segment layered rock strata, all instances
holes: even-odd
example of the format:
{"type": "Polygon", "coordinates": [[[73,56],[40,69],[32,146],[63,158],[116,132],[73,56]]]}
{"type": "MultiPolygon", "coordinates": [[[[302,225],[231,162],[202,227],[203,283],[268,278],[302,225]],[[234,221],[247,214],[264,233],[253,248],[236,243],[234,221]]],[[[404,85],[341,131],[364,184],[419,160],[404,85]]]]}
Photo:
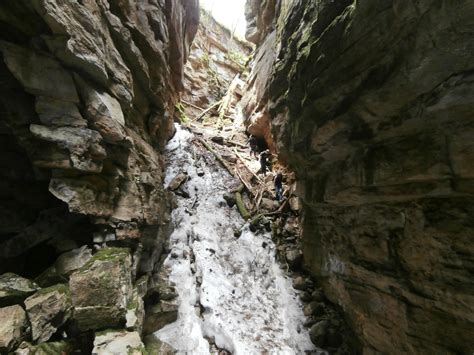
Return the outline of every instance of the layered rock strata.
{"type": "Polygon", "coordinates": [[[242,96],[241,87],[242,79],[252,48],[251,43],[242,40],[235,36],[231,31],[220,24],[205,10],[201,10],[200,22],[197,33],[191,47],[190,54],[184,70],[184,90],[181,96],[181,112],[183,120],[197,118],[205,110],[220,100],[225,94],[234,79],[239,83],[234,94],[236,103],[242,96]]]}
{"type": "MultiPolygon", "coordinates": [[[[3,1],[0,7],[0,145],[2,152],[0,165],[0,275],[0,306],[5,307],[21,304],[31,324],[24,328],[22,312],[14,308],[1,308],[2,312],[15,313],[9,333],[1,334],[1,348],[10,351],[22,340],[27,340],[20,346],[25,352],[38,347],[34,343],[53,342],[58,349],[72,344],[63,344],[60,335],[66,330],[68,338],[80,342],[85,332],[110,327],[141,331],[144,296],[149,288],[154,288],[153,275],[164,247],[171,204],[169,194],[162,186],[164,164],[160,150],[172,133],[176,102],[183,85],[184,65],[199,22],[198,0],[130,2],[101,0],[71,1],[47,0],[3,1]],[[118,250],[108,247],[95,254],[104,243],[122,247],[118,250]],[[117,285],[122,285],[118,294],[112,292],[117,285]],[[22,278],[36,279],[36,285],[22,278]],[[18,339],[10,339],[18,333],[18,339]]],[[[90,338],[82,351],[92,351],[90,338]]]]}
{"type": "Polygon", "coordinates": [[[363,344],[363,353],[472,353],[474,346],[474,293],[473,274],[474,250],[472,246],[474,199],[473,195],[474,123],[472,116],[472,79],[474,44],[471,33],[474,28],[474,6],[470,1],[442,2],[431,0],[414,2],[346,1],[266,1],[250,0],[248,4],[249,29],[248,38],[259,44],[245,102],[248,125],[272,144],[279,155],[296,173],[299,183],[299,194],[304,202],[303,248],[306,267],[319,279],[327,297],[343,309],[349,322],[363,344]]]}

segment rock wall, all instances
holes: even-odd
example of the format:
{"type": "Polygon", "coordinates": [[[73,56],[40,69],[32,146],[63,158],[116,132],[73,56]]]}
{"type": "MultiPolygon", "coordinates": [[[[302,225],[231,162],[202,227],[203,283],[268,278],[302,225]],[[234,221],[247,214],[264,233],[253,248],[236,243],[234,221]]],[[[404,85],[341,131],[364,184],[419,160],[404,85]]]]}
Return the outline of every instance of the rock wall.
{"type": "MultiPolygon", "coordinates": [[[[182,113],[186,118],[192,119],[198,117],[203,110],[222,99],[234,79],[241,76],[244,71],[252,49],[250,43],[239,39],[232,34],[230,30],[221,25],[205,10],[201,9],[200,23],[184,70],[184,90],[181,96],[182,113]]],[[[241,99],[240,80],[236,93],[236,99],[241,99]]]]}
{"type": "MultiPolygon", "coordinates": [[[[73,286],[67,291],[43,293],[59,300],[61,295],[72,293],[72,299],[62,300],[52,315],[56,327],[29,337],[25,332],[18,338],[40,343],[49,340],[57,328],[69,323],[71,303],[76,307],[74,314],[86,319],[100,314],[93,309],[103,309],[102,326],[79,325],[79,329],[99,329],[109,325],[124,326],[127,303],[132,297],[131,288],[138,276],[149,275],[154,270],[164,247],[171,202],[162,185],[164,165],[160,150],[172,133],[176,101],[183,86],[184,66],[191,42],[198,28],[199,12],[197,0],[171,0],[127,1],[88,0],[73,1],[51,0],[7,0],[0,4],[0,145],[3,154],[0,163],[0,273],[13,272],[28,278],[35,278],[38,284],[45,287],[57,282],[67,282],[72,271],[86,266],[83,261],[67,272],[59,272],[56,260],[59,255],[72,250],[77,254],[80,246],[108,242],[124,247],[126,251],[112,260],[125,260],[122,266],[113,264],[107,253],[105,265],[93,262],[83,272],[86,278],[94,276],[94,270],[118,269],[111,280],[123,285],[122,293],[108,300],[105,294],[97,305],[92,296],[78,295],[73,286]]],[[[18,342],[0,343],[0,351],[11,350],[18,342]]],[[[48,300],[41,298],[30,301],[36,305],[48,300]]],[[[29,320],[34,319],[25,300],[29,320]]],[[[40,328],[49,328],[52,324],[40,324],[40,328]]],[[[78,284],[84,286],[87,279],[78,284]]]]}
{"type": "Polygon", "coordinates": [[[248,4],[249,36],[258,46],[245,100],[248,124],[274,144],[280,158],[296,172],[299,183],[298,191],[304,203],[303,246],[306,267],[319,279],[328,297],[343,309],[349,322],[362,342],[364,353],[472,353],[474,349],[474,251],[473,247],[474,179],[474,121],[472,113],[474,43],[471,38],[474,27],[474,7],[471,1],[325,1],[272,1],[250,0],[248,4]]]}

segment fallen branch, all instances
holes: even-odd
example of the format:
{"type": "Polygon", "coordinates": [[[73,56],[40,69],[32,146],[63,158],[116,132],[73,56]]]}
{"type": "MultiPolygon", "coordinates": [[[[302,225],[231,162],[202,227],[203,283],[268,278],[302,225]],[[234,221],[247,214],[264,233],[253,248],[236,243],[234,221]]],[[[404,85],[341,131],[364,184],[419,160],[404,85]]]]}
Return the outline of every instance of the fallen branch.
{"type": "Polygon", "coordinates": [[[222,100],[223,99],[216,101],[215,103],[210,106],[205,110],[198,115],[195,120],[198,121],[203,117],[210,111],[213,109],[217,106],[221,104],[222,100]]]}
{"type": "Polygon", "coordinates": [[[245,207],[244,202],[242,198],[242,196],[240,192],[236,192],[235,194],[236,204],[239,212],[244,220],[246,220],[250,217],[249,213],[245,207]]]}
{"type": "Polygon", "coordinates": [[[218,120],[216,126],[217,129],[219,129],[222,120],[226,114],[230,106],[234,93],[239,81],[239,74],[237,74],[234,78],[229,86],[227,91],[222,100],[221,99],[221,104],[218,109],[218,120]]]}
{"type": "Polygon", "coordinates": [[[251,169],[246,163],[243,157],[239,154],[235,148],[234,147],[234,152],[239,159],[251,174],[261,183],[263,183],[263,182],[251,169]]]}
{"type": "Polygon", "coordinates": [[[213,148],[202,138],[198,137],[198,141],[209,151],[210,151],[221,164],[231,175],[235,177],[234,171],[231,168],[223,159],[217,152],[215,152],[213,148]]]}
{"type": "Polygon", "coordinates": [[[183,99],[181,99],[181,102],[185,104],[193,107],[202,111],[206,110],[194,104],[183,99]]]}
{"type": "Polygon", "coordinates": [[[247,147],[246,145],[239,142],[234,141],[229,139],[226,139],[224,142],[224,144],[228,145],[232,145],[237,146],[244,148],[248,148],[247,147]]]}
{"type": "Polygon", "coordinates": [[[254,196],[255,196],[255,194],[252,189],[248,184],[242,177],[239,173],[237,169],[236,168],[235,172],[237,176],[241,181],[245,187],[249,192],[251,194],[254,196]]]}

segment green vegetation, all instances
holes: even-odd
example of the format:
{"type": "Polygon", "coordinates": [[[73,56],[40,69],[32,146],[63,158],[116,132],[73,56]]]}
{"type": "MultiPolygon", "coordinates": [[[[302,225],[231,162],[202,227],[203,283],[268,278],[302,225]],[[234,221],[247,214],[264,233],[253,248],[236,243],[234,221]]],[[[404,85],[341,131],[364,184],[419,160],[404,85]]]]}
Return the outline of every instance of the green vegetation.
{"type": "Polygon", "coordinates": [[[106,261],[110,260],[123,259],[127,257],[130,253],[129,249],[125,248],[112,247],[108,247],[98,251],[83,267],[76,272],[83,272],[88,271],[93,264],[97,261],[106,261]]]}
{"type": "Polygon", "coordinates": [[[179,115],[178,117],[179,119],[181,124],[185,124],[189,122],[190,118],[186,115],[183,104],[180,102],[179,102],[175,105],[175,109],[178,111],[179,115]]]}
{"type": "Polygon", "coordinates": [[[242,71],[246,69],[245,65],[247,62],[249,58],[242,53],[237,51],[230,51],[226,53],[226,58],[239,67],[242,71]]]}
{"type": "Polygon", "coordinates": [[[52,292],[57,291],[60,293],[70,295],[70,291],[68,286],[65,284],[58,284],[46,288],[40,289],[37,293],[38,295],[42,295],[47,294],[52,292]]]}

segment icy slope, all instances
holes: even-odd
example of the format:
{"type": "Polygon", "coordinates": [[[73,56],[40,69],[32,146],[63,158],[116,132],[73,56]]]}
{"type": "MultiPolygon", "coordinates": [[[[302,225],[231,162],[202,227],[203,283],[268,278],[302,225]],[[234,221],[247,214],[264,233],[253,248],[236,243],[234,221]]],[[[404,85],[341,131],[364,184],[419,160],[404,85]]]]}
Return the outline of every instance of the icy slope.
{"type": "Polygon", "coordinates": [[[189,198],[178,197],[178,207],[173,213],[174,230],[170,242],[172,250],[164,265],[170,269],[171,280],[176,283],[180,302],[178,320],[155,333],[161,340],[170,344],[182,353],[209,354],[209,343],[204,337],[213,339],[217,346],[236,354],[255,354],[263,352],[297,354],[314,349],[306,329],[302,325],[305,319],[298,299],[291,285],[291,280],[284,275],[274,257],[274,245],[269,234],[254,235],[246,226],[239,238],[234,236],[234,230],[241,228],[244,223],[236,210],[228,207],[222,197],[232,183],[232,178],[210,157],[202,154],[192,142],[192,134],[177,126],[177,133],[167,146],[169,164],[165,184],[169,183],[179,172],[187,171],[188,177],[185,187],[190,194],[189,198]]]}

